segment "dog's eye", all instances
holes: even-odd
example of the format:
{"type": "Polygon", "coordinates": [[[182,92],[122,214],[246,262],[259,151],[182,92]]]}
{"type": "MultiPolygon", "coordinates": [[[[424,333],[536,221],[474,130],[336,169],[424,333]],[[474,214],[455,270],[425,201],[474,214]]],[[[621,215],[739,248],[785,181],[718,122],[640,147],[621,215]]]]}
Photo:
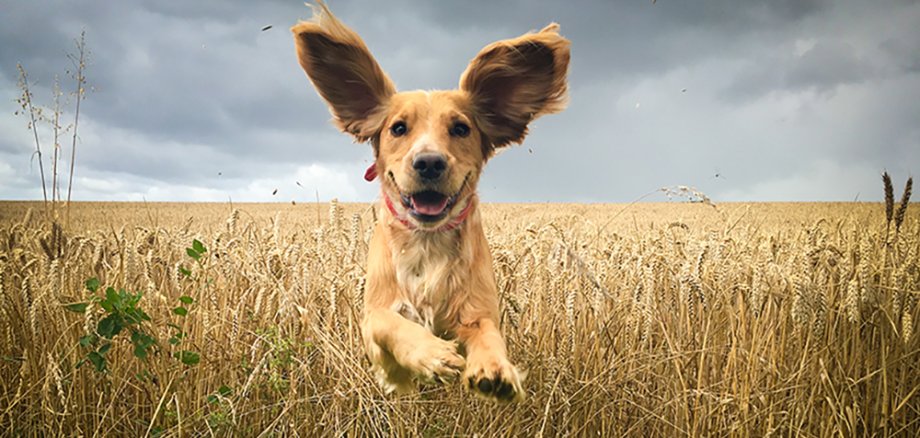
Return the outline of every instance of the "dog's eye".
{"type": "Polygon", "coordinates": [[[408,130],[408,128],[405,122],[400,121],[395,123],[391,126],[390,130],[393,136],[398,137],[402,136],[406,134],[408,130]]]}
{"type": "Polygon", "coordinates": [[[470,127],[462,122],[456,122],[450,127],[449,132],[450,135],[456,137],[465,137],[469,135],[470,131],[470,127]]]}

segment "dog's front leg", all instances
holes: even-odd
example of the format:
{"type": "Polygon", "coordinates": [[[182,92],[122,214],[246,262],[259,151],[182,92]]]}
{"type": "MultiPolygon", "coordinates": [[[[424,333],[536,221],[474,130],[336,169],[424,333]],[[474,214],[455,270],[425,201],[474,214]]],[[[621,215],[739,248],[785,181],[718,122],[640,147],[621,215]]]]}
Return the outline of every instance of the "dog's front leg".
{"type": "Polygon", "coordinates": [[[390,243],[394,240],[388,225],[383,220],[378,224],[369,246],[368,258],[367,287],[362,332],[367,354],[380,384],[389,392],[394,390],[404,394],[414,389],[413,377],[431,381],[443,381],[456,377],[464,367],[464,358],[457,353],[457,343],[438,338],[423,326],[404,317],[404,306],[412,307],[408,305],[397,281],[390,243]]]}
{"type": "Polygon", "coordinates": [[[465,346],[467,353],[466,359],[467,365],[463,378],[472,390],[483,396],[495,398],[502,401],[519,400],[523,398],[522,379],[521,373],[517,369],[508,359],[505,343],[495,321],[490,318],[481,318],[475,321],[466,323],[458,327],[458,336],[465,346]]]}
{"type": "Polygon", "coordinates": [[[413,390],[413,377],[426,381],[442,382],[455,379],[464,367],[464,358],[457,353],[457,342],[440,339],[420,325],[405,318],[393,310],[384,308],[368,309],[365,315],[362,328],[368,356],[373,365],[379,381],[386,389],[404,393],[413,390]]]}
{"type": "Polygon", "coordinates": [[[484,234],[478,224],[470,230],[474,253],[469,285],[470,293],[465,296],[463,305],[459,307],[459,324],[456,330],[457,336],[465,347],[467,364],[463,379],[473,391],[483,396],[495,398],[502,401],[521,400],[523,396],[522,381],[524,377],[508,359],[506,344],[499,329],[499,316],[498,293],[492,266],[492,260],[484,234]]]}

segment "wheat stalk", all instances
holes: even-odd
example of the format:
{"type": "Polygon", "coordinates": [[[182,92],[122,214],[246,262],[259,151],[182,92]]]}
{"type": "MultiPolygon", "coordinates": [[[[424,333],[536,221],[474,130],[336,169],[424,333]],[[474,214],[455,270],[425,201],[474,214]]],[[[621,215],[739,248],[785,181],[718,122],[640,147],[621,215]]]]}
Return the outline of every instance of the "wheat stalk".
{"type": "Polygon", "coordinates": [[[912,337],[913,332],[912,319],[912,315],[910,311],[905,306],[901,319],[901,329],[902,339],[905,345],[909,344],[912,337]]]}
{"type": "Polygon", "coordinates": [[[904,220],[909,203],[912,191],[912,177],[909,177],[907,181],[897,210],[895,214],[895,225],[896,231],[899,231],[904,220]]]}
{"type": "Polygon", "coordinates": [[[845,303],[846,310],[848,318],[851,323],[860,323],[860,290],[858,281],[853,277],[847,284],[845,303]]]}
{"type": "Polygon", "coordinates": [[[886,219],[886,225],[890,225],[893,217],[894,201],[893,187],[890,175],[885,171],[882,176],[884,188],[885,211],[886,219]]]}
{"type": "Polygon", "coordinates": [[[576,294],[575,289],[569,289],[566,294],[565,299],[566,331],[566,346],[570,354],[574,354],[576,345],[575,338],[576,323],[575,318],[575,302],[576,294]]]}

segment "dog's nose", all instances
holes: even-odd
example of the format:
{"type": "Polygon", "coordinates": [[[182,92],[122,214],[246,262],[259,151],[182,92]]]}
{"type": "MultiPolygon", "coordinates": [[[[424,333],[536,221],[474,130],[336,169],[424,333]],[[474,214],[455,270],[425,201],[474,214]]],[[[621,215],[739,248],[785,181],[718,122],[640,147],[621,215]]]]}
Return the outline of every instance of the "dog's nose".
{"type": "Polygon", "coordinates": [[[417,172],[421,178],[431,180],[439,178],[446,168],[447,164],[445,156],[442,154],[434,152],[424,152],[416,155],[413,161],[413,167],[417,172]]]}

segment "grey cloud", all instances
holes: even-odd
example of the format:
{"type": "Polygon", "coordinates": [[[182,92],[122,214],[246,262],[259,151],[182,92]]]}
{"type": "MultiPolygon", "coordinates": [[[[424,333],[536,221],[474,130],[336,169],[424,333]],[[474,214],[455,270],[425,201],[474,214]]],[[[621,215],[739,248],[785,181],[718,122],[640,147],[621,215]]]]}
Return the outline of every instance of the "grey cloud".
{"type": "Polygon", "coordinates": [[[784,85],[791,89],[807,89],[812,88],[821,91],[828,91],[839,85],[860,82],[870,77],[875,73],[871,64],[860,58],[855,54],[855,50],[850,44],[834,41],[821,41],[801,55],[789,68],[785,74],[784,85]]]}
{"type": "Polygon", "coordinates": [[[915,39],[907,39],[894,37],[882,41],[879,45],[879,49],[884,53],[891,57],[890,59],[897,69],[908,72],[916,73],[920,71],[920,42],[915,39]]]}
{"type": "Polygon", "coordinates": [[[838,86],[859,83],[884,74],[873,63],[874,59],[868,59],[860,57],[853,46],[845,42],[833,40],[820,40],[800,55],[794,54],[788,44],[778,48],[761,52],[757,58],[745,61],[743,66],[723,90],[722,96],[730,100],[758,98],[767,93],[776,91],[789,92],[813,91],[822,94],[833,92],[838,86]]]}
{"type": "MultiPolygon", "coordinates": [[[[486,44],[558,21],[572,43],[571,104],[565,112],[536,121],[524,145],[509,150],[490,161],[480,189],[486,201],[629,201],[664,185],[695,185],[717,199],[773,199],[777,197],[851,200],[853,189],[869,193],[881,168],[904,175],[920,162],[920,78],[920,30],[901,24],[920,14],[920,5],[908,2],[867,5],[854,1],[686,1],[484,2],[341,1],[329,4],[338,17],[357,30],[401,90],[455,87],[468,61],[486,44]],[[825,183],[850,172],[861,173],[836,193],[825,183]]],[[[14,2],[0,16],[0,97],[16,98],[16,61],[29,68],[39,97],[46,96],[52,76],[70,67],[63,54],[72,47],[74,37],[85,27],[93,58],[88,75],[96,89],[85,102],[77,175],[100,177],[86,183],[88,196],[174,196],[180,199],[221,199],[226,195],[273,201],[263,185],[284,184],[300,172],[323,191],[370,201],[377,192],[359,178],[372,153],[367,145],[355,145],[329,123],[330,114],[296,63],[288,26],[311,13],[300,1],[244,2],[97,2],[14,2]],[[121,181],[107,192],[95,186],[121,181]]],[[[4,176],[14,173],[0,188],[0,198],[36,196],[27,131],[0,137],[4,176]]],[[[14,117],[0,109],[0,127],[18,129],[25,121],[14,117]]]]}

